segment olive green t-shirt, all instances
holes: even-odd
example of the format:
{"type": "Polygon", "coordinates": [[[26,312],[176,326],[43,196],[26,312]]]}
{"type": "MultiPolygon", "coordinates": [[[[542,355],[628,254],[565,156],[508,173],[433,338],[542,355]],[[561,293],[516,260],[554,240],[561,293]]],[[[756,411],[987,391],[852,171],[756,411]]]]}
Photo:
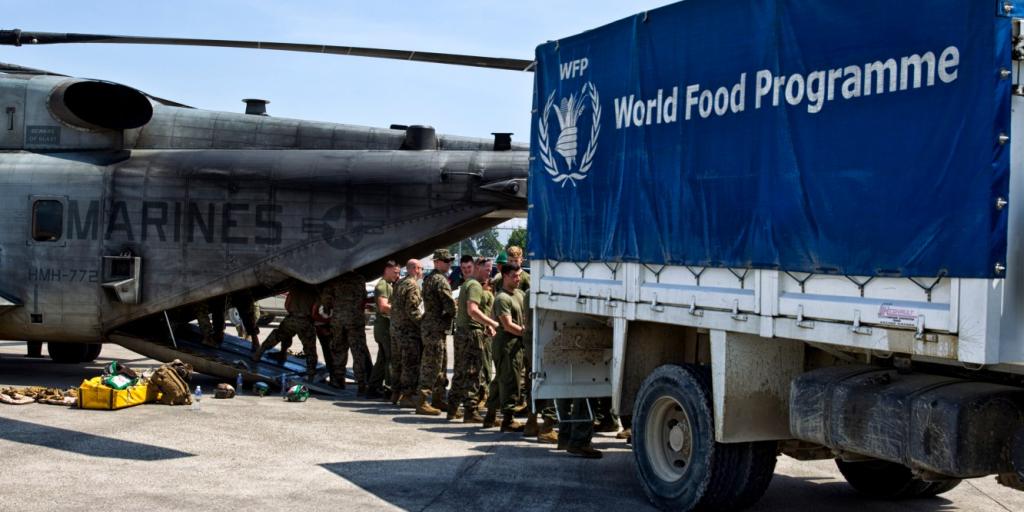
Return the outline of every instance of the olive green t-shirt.
{"type": "MultiPolygon", "coordinates": [[[[378,282],[374,290],[374,299],[381,298],[390,299],[393,289],[392,284],[382,278],[378,282]]],[[[374,324],[384,327],[390,327],[390,322],[389,315],[378,311],[376,315],[374,324]]]]}
{"type": "Polygon", "coordinates": [[[510,295],[506,290],[499,291],[495,299],[493,318],[499,322],[495,339],[496,342],[503,342],[520,337],[507,332],[501,324],[500,317],[504,315],[509,315],[513,323],[523,326],[523,303],[525,295],[522,290],[516,289],[510,295]]]}
{"type": "MultiPolygon", "coordinates": [[[[524,271],[520,271],[520,280],[519,289],[525,292],[529,292],[530,286],[530,276],[528,272],[524,271]]],[[[502,283],[503,277],[501,273],[498,273],[492,280],[492,288],[499,291],[503,289],[502,283]]]]}
{"type": "Polygon", "coordinates": [[[483,329],[484,326],[470,316],[468,310],[469,301],[476,302],[482,311],[483,308],[483,286],[475,279],[469,278],[460,287],[458,302],[458,309],[456,317],[456,327],[459,328],[483,329]]]}
{"type": "Polygon", "coordinates": [[[482,301],[480,304],[480,308],[482,313],[490,318],[493,308],[495,299],[493,292],[484,289],[483,294],[482,301]]]}

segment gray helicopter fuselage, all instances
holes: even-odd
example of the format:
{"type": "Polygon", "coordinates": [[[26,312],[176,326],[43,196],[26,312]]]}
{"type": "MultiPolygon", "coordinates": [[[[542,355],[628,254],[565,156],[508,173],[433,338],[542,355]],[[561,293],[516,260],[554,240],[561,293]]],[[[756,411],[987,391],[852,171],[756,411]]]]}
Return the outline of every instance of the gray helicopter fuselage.
{"type": "MultiPolygon", "coordinates": [[[[109,129],[135,114],[128,112],[118,119],[79,103],[87,88],[67,87],[77,79],[52,76],[18,77],[0,74],[0,115],[8,115],[0,127],[0,195],[5,213],[0,217],[0,297],[0,339],[94,342],[124,324],[238,290],[273,290],[292,280],[318,285],[351,269],[372,275],[384,259],[416,257],[524,212],[528,155],[521,146],[495,152],[493,140],[437,135],[430,130],[412,138],[409,130],[380,129],[197,110],[150,103],[152,113],[140,127],[109,129]]],[[[112,97],[113,108],[145,108],[111,88],[95,98],[112,97]]]]}

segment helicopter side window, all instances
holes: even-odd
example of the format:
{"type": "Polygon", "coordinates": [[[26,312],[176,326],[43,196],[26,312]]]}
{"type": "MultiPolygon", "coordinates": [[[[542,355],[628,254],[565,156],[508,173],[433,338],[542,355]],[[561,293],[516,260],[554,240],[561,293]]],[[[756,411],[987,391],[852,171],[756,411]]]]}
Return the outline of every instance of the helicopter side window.
{"type": "Polygon", "coordinates": [[[56,241],[60,239],[62,235],[63,221],[63,206],[60,201],[52,200],[37,200],[33,205],[32,228],[32,235],[34,240],[43,242],[56,241]]]}

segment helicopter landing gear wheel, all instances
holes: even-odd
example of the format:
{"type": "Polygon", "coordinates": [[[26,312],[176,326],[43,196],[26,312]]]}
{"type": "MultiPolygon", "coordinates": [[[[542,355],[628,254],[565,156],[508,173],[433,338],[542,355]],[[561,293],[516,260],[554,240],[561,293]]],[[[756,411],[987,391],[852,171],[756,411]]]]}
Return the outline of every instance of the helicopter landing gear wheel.
{"type": "Polygon", "coordinates": [[[51,359],[55,362],[61,364],[75,364],[94,361],[99,355],[102,349],[102,344],[92,344],[57,342],[47,342],[48,351],[51,359]]]}

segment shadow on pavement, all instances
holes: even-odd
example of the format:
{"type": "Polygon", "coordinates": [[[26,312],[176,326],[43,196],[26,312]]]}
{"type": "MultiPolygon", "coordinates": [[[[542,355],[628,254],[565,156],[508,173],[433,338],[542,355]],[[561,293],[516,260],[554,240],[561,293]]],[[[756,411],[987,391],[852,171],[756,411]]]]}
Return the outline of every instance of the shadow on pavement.
{"type": "Polygon", "coordinates": [[[913,500],[891,501],[873,500],[862,495],[844,482],[814,477],[793,477],[776,473],[769,488],[762,499],[749,510],[754,511],[782,511],[791,510],[800,504],[827,503],[829,512],[860,512],[867,509],[874,511],[913,512],[936,512],[960,510],[954,503],[940,496],[931,498],[913,500]]]}
{"type": "Polygon", "coordinates": [[[127,441],[70,430],[0,417],[0,439],[20,443],[39,446],[96,457],[143,461],[167,460],[195,456],[192,454],[167,448],[127,441]]]}
{"type": "Polygon", "coordinates": [[[477,447],[485,454],[454,457],[376,461],[359,461],[323,464],[324,468],[397,507],[409,510],[494,510],[529,509],[593,511],[627,507],[633,512],[651,508],[632,474],[632,466],[627,452],[607,454],[601,464],[552,452],[548,448],[493,444],[477,447]]]}

